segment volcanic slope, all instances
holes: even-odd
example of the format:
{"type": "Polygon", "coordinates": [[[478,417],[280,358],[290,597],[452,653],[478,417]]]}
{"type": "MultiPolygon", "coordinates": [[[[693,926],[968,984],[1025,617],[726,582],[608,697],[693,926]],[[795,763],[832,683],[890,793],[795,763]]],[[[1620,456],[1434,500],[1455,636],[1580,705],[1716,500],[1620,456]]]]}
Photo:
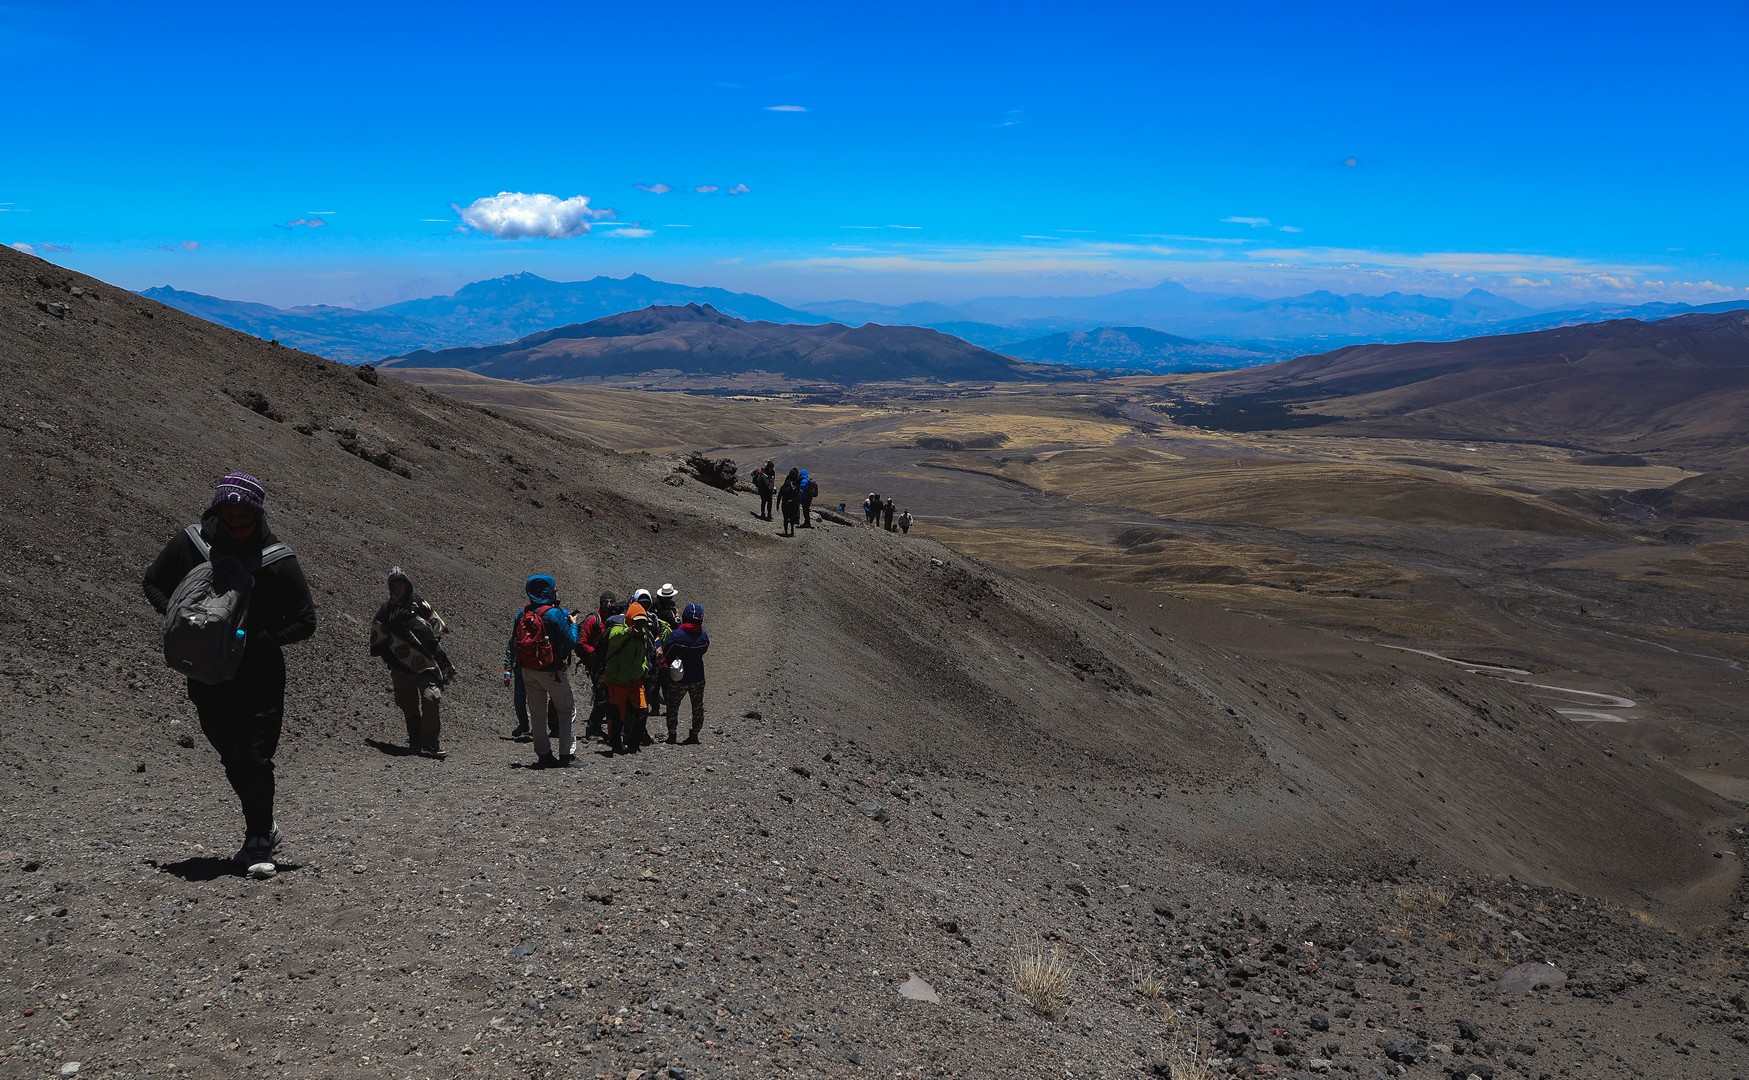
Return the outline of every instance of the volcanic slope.
{"type": "Polygon", "coordinates": [[[1337,415],[1356,422],[1328,428],[1329,433],[1547,442],[1641,454],[1742,462],[1743,415],[1749,407],[1749,312],[1733,311],[1680,316],[1650,323],[1620,320],[1520,334],[1441,343],[1361,346],[1210,378],[1195,390],[1213,392],[1229,403],[1248,400],[1284,405],[1305,403],[1312,412],[1337,415]]]}
{"type": "Polygon", "coordinates": [[[1658,922],[1716,923],[1735,885],[1727,806],[1636,751],[1615,749],[1496,681],[1190,605],[1097,608],[1047,583],[1009,578],[927,541],[826,524],[784,541],[740,497],[680,481],[667,460],[603,452],[416,388],[223,330],[19,253],[0,251],[0,355],[5,357],[0,734],[0,880],[12,916],[0,928],[0,1007],[12,1018],[0,1073],[239,1075],[573,1076],[1118,1075],[1163,1068],[1172,1047],[1240,1069],[1336,1059],[1360,1069],[1461,1051],[1499,1075],[1619,1076],[1741,1060],[1724,1001],[1743,969],[1739,920],[1692,938],[1658,922]],[[299,552],[322,610],[316,639],[293,648],[278,812],[290,863],[268,883],[231,876],[238,815],[177,682],[156,660],[156,623],[136,586],[142,568],[231,467],[262,476],[276,528],[299,552]],[[511,720],[497,670],[523,576],[552,570],[571,601],[669,579],[706,608],[714,639],[705,743],[533,773],[528,749],[500,737],[511,720]],[[386,676],[366,654],[367,626],[391,564],[403,565],[454,626],[444,763],[399,756],[386,676]],[[1072,967],[1066,998],[1040,1015],[1021,1005],[1008,966],[1032,942],[1072,967]],[[1526,1000],[1482,992],[1509,964],[1534,958],[1571,971],[1569,988],[1526,1000]],[[910,972],[933,984],[940,1004],[895,993],[910,972]]]}
{"type": "Polygon", "coordinates": [[[686,374],[735,375],[758,372],[798,379],[855,382],[914,379],[987,381],[1019,378],[1028,366],[932,329],[867,324],[853,328],[836,323],[814,326],[744,321],[719,312],[709,304],[655,306],[535,334],[505,345],[414,352],[387,363],[411,368],[462,368],[487,376],[529,382],[561,382],[671,370],[686,374]]]}

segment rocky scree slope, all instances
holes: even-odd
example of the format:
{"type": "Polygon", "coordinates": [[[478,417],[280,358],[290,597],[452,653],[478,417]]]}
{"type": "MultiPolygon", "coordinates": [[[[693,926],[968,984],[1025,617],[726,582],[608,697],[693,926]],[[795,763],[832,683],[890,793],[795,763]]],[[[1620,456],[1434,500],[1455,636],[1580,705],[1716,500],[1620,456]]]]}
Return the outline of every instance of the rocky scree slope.
{"type": "MultiPolygon", "coordinates": [[[[1720,987],[1692,940],[1620,917],[1610,904],[1713,916],[1731,887],[1712,855],[1731,810],[1642,756],[1607,745],[1503,687],[1419,665],[1258,656],[1196,639],[1196,610],[1112,612],[956,557],[927,541],[832,525],[784,542],[739,498],[679,480],[666,460],[601,452],[424,391],[239,335],[11,251],[0,253],[0,347],[9,399],[0,423],[9,498],[1,533],[0,886],[18,918],[5,922],[0,1007],[16,1018],[0,1071],[35,1074],[79,1060],[83,1075],[136,1075],[175,1063],[185,1075],[320,1075],[385,1068],[405,1075],[841,1075],[860,1067],[987,1075],[1108,1075],[1152,1066],[1175,1040],[1239,1069],[1391,1061],[1374,1032],[1389,1029],[1429,1053],[1460,1011],[1489,1013],[1478,990],[1512,959],[1583,957],[1608,937],[1637,932],[1703,993],[1720,987]],[[275,526],[299,550],[322,609],[318,637],[292,650],[280,810],[293,865],[268,884],[229,876],[237,813],[178,684],[156,661],[156,625],[136,581],[161,542],[201,507],[217,474],[242,466],[265,479],[275,526]],[[711,716],[705,744],[551,773],[524,772],[530,751],[500,738],[510,719],[496,669],[525,573],[552,570],[572,600],[671,579],[712,613],[711,716]],[[365,636],[389,564],[402,564],[455,625],[444,764],[383,753],[399,725],[365,636]],[[1039,1015],[1021,1006],[1006,967],[1035,934],[1075,965],[1074,1005],[1039,1015]],[[1458,910],[1394,939],[1378,928],[1404,906],[1405,881],[1458,910]],[[901,1001],[893,987],[913,969],[935,983],[942,1005],[901,1001]],[[1406,962],[1438,977],[1439,990],[1397,978],[1406,962]],[[1535,924],[1535,904],[1571,913],[1535,924]]],[[[1476,1060],[1500,1069],[1549,1043],[1507,1003],[1476,1060]]],[[[1659,1004],[1652,1015],[1709,1054],[1730,1047],[1723,1033],[1659,1004]]],[[[1585,961],[1614,979],[1625,959],[1585,961]]]]}

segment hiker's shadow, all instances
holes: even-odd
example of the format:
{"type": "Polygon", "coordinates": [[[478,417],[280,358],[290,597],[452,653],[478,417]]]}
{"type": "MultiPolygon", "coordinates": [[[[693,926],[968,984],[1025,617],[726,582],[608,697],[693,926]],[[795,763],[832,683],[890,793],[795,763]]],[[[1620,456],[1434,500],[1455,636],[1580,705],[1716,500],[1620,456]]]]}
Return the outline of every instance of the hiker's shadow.
{"type": "Polygon", "coordinates": [[[415,755],[415,751],[402,744],[392,743],[368,737],[363,741],[369,746],[388,756],[401,757],[415,755]]]}
{"type": "MultiPolygon", "coordinates": [[[[230,877],[248,877],[247,868],[232,858],[213,856],[196,856],[169,863],[160,863],[155,860],[147,860],[147,864],[160,872],[167,873],[190,882],[203,883],[230,877]]],[[[299,868],[296,864],[277,862],[277,873],[291,872],[299,868]]]]}

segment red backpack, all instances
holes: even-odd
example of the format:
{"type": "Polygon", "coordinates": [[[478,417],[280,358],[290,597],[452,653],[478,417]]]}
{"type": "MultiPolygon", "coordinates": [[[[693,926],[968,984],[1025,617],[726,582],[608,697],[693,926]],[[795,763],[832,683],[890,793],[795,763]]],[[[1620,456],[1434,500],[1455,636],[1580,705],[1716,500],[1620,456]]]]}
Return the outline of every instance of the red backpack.
{"type": "Polygon", "coordinates": [[[513,644],[514,656],[519,667],[538,670],[550,669],[556,661],[555,651],[545,623],[545,614],[552,609],[553,605],[534,606],[530,604],[519,616],[515,625],[513,644]]]}

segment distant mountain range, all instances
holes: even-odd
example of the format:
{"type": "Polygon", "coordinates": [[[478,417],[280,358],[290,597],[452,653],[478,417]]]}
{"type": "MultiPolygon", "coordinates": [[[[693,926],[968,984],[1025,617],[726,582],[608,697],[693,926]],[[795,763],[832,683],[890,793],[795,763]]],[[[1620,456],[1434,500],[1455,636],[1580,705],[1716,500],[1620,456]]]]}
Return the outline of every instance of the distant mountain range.
{"type": "Polygon", "coordinates": [[[950,381],[1007,381],[1038,377],[1042,370],[927,328],[867,324],[854,328],[839,324],[800,325],[736,319],[708,305],[690,304],[683,306],[656,306],[538,333],[504,345],[416,352],[385,362],[390,366],[417,368],[458,368],[497,378],[536,383],[575,382],[593,378],[666,372],[722,376],[760,372],[797,380],[845,383],[923,379],[950,381]]]}
{"type": "MultiPolygon", "coordinates": [[[[1749,308],[1749,299],[1699,308],[1680,303],[1538,310],[1476,288],[1456,299],[1394,292],[1378,296],[1318,292],[1272,299],[1198,292],[1174,282],[1089,297],[989,297],[954,304],[928,303],[889,306],[849,300],[788,306],[758,295],[657,281],[641,275],[560,282],[525,273],[472,283],[451,294],[365,310],[326,306],[279,308],[163,288],[148,289],[143,295],[228,327],[347,362],[371,361],[412,351],[501,344],[546,330],[652,306],[706,305],[735,318],[781,324],[911,325],[935,329],[984,348],[1047,360],[1161,370],[1162,355],[1155,346],[1116,338],[1140,330],[1202,342],[1214,366],[1224,365],[1219,348],[1236,348],[1235,364],[1252,355],[1282,360],[1351,344],[1432,341],[1533,330],[1617,318],[1659,319],[1687,313],[1749,308]],[[1077,331],[1096,335],[1050,346],[1038,341],[1077,331]]],[[[1189,346],[1172,346],[1188,357],[1189,346]]]]}
{"type": "Polygon", "coordinates": [[[1068,331],[1004,347],[1004,354],[1023,359],[1085,367],[1134,369],[1161,372],[1233,369],[1272,362],[1278,358],[1266,352],[1184,338],[1143,327],[1106,327],[1084,331],[1068,331]]]}
{"type": "Polygon", "coordinates": [[[1356,346],[1260,368],[1217,375],[1198,384],[1198,396],[1209,395],[1215,404],[1179,418],[1215,427],[1267,428],[1301,426],[1316,418],[1346,424],[1346,430],[1383,437],[1513,440],[1599,448],[1687,464],[1749,463],[1743,424],[1749,413],[1749,311],[1687,314],[1656,322],[1620,320],[1452,342],[1356,346]]]}
{"type": "Polygon", "coordinates": [[[527,272],[468,284],[453,294],[403,302],[368,310],[323,306],[303,306],[286,309],[180,291],[166,286],[145,290],[142,295],[218,324],[336,360],[355,363],[374,361],[413,350],[485,345],[515,340],[534,333],[655,305],[709,304],[716,310],[742,318],[788,323],[818,323],[826,320],[755,295],[662,282],[638,274],[623,278],[598,277],[582,281],[557,282],[527,272]]]}

